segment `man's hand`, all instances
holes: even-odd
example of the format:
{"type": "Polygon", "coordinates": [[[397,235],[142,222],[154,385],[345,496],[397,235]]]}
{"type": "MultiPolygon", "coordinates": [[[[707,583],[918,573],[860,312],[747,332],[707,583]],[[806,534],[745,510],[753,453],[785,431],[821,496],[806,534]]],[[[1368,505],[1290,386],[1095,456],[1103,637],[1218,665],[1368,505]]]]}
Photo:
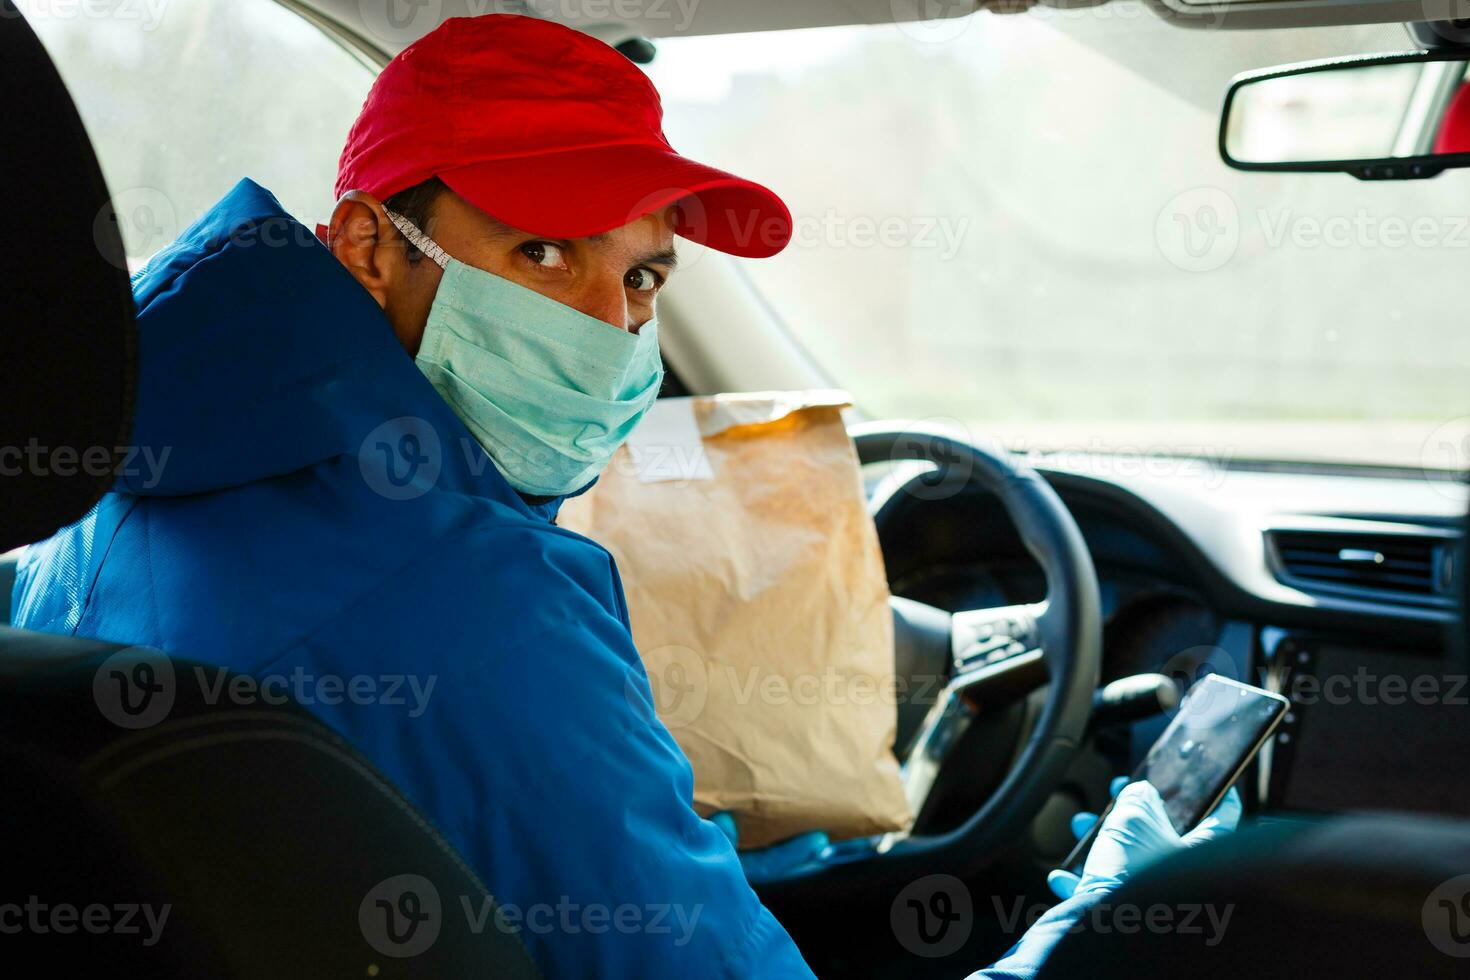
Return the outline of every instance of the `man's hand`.
{"type": "MultiPolygon", "coordinates": [[[[1087,856],[1081,876],[1065,870],[1053,870],[1048,877],[1048,884],[1058,897],[1065,900],[1074,894],[1113,890],[1129,877],[1150,864],[1177,851],[1221,837],[1233,831],[1239,823],[1242,807],[1238,792],[1232,787],[1218,807],[1196,827],[1182,836],[1175,831],[1157,789],[1145,780],[1128,784],[1125,776],[1113,782],[1117,798],[1087,856]]],[[[1077,813],[1072,820],[1072,831],[1080,840],[1099,818],[1093,813],[1077,813]]]]}
{"type": "MultiPolygon", "coordinates": [[[[788,870],[820,857],[829,849],[829,840],[826,832],[812,831],[761,849],[737,852],[748,882],[755,884],[781,877],[788,870]]],[[[722,810],[709,819],[726,835],[732,846],[738,845],[738,831],[732,814],[722,810]]]]}

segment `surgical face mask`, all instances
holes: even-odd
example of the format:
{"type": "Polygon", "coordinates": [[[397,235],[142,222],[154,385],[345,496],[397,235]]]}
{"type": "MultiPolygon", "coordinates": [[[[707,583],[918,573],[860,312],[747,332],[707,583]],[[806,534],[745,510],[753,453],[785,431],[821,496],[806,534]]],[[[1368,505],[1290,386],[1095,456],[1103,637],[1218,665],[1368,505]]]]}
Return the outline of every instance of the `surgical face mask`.
{"type": "Polygon", "coordinates": [[[654,319],[644,324],[636,335],[575,310],[509,280],[457,261],[404,216],[385,212],[406,239],[445,270],[432,305],[416,363],[517,490],[530,495],[559,496],[582,487],[600,473],[657,396],[664,375],[654,319]]]}

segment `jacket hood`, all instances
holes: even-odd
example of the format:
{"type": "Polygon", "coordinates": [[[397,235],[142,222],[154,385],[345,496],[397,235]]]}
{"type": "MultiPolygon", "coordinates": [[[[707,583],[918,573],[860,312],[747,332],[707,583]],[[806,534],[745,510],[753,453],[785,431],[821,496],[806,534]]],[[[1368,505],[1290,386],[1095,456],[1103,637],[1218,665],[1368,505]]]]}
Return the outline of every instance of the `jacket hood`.
{"type": "Polygon", "coordinates": [[[561,498],[529,505],[515,492],[402,347],[379,306],[307,227],[284,212],[272,194],[252,181],[243,180],[132,278],[139,328],[139,377],[133,440],[117,488],[138,495],[171,496],[209,492],[284,476],[330,460],[361,467],[365,478],[383,480],[388,496],[405,485],[492,497],[545,520],[553,516],[561,498]]]}

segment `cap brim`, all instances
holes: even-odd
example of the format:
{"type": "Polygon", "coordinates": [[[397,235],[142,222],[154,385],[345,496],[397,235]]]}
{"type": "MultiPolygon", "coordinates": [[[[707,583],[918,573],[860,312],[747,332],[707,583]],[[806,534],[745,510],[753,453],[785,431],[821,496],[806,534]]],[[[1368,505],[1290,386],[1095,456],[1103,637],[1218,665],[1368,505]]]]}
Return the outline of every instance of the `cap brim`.
{"type": "Polygon", "coordinates": [[[681,236],[735,256],[758,258],[775,255],[792,237],[791,214],[777,194],[759,184],[685,158],[665,148],[641,145],[615,145],[482,162],[442,172],[438,175],[455,193],[505,224],[549,238],[580,238],[609,231],[674,204],[679,205],[674,231],[681,236]]]}

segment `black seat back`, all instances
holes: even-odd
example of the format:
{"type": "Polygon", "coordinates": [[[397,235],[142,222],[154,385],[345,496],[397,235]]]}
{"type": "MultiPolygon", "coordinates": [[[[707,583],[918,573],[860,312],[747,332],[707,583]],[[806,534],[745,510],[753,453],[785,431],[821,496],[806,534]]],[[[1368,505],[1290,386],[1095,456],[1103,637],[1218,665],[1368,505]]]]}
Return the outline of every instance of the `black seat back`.
{"type": "MultiPolygon", "coordinates": [[[[6,851],[0,883],[6,965],[50,976],[251,977],[533,977],[536,968],[479,879],[437,831],[348,744],[295,705],[215,697],[217,674],[200,684],[195,663],[153,651],[0,627],[0,836],[6,851]]],[[[123,251],[101,174],[77,114],[48,56],[10,0],[0,0],[0,87],[10,98],[0,122],[0,173],[10,206],[0,227],[6,259],[0,279],[0,551],[46,536],[84,515],[106,489],[128,436],[137,343],[123,251]]]]}
{"type": "Polygon", "coordinates": [[[1105,899],[1054,951],[1036,980],[1075,980],[1079,977],[1137,980],[1251,980],[1280,977],[1465,977],[1470,971],[1470,827],[1462,821],[1397,815],[1348,815],[1316,823],[1266,824],[1250,827],[1217,843],[1180,854],[1148,870],[1105,899]]]}
{"type": "Polygon", "coordinates": [[[129,963],[128,975],[163,977],[370,976],[536,976],[529,957],[477,876],[416,810],[346,743],[295,706],[228,706],[211,699],[212,684],[187,679],[198,666],[154,651],[0,628],[0,791],[8,802],[0,823],[9,845],[2,900],[21,904],[34,895],[43,909],[104,909],[111,924],[127,914],[132,932],[60,933],[52,927],[5,937],[8,954],[28,945],[60,976],[129,963]]]}
{"type": "Polygon", "coordinates": [[[0,303],[0,394],[5,401],[0,417],[0,490],[3,494],[0,553],[45,536],[85,513],[111,482],[111,473],[130,430],[136,350],[132,300],[121,241],[103,178],[80,119],[52,63],[10,0],[0,0],[0,88],[9,95],[0,123],[0,182],[10,202],[0,232],[5,257],[0,303]]]}

